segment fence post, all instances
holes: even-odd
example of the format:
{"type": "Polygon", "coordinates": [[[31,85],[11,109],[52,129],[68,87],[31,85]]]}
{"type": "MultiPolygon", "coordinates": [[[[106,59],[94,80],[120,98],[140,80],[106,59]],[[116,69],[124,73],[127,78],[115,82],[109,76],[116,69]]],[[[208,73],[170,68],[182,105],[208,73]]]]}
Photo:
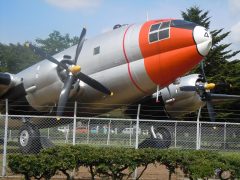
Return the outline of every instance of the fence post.
{"type": "Polygon", "coordinates": [[[227,131],[226,127],[227,125],[225,121],[224,126],[224,151],[226,148],[226,135],[227,131]]]}
{"type": "Polygon", "coordinates": [[[131,129],[132,128],[133,128],[132,124],[132,120],[131,120],[130,124],[129,128],[130,127],[129,139],[129,143],[131,147],[132,145],[132,133],[133,133],[131,129]]]}
{"type": "Polygon", "coordinates": [[[176,149],[177,141],[177,122],[175,122],[174,135],[174,146],[176,149]]]}
{"type": "Polygon", "coordinates": [[[6,105],[5,109],[6,108],[5,120],[5,124],[4,139],[3,156],[2,171],[2,175],[3,177],[6,176],[6,160],[7,150],[7,146],[8,136],[7,138],[8,134],[8,99],[6,99],[6,102],[5,107],[6,105]]]}
{"type": "MultiPolygon", "coordinates": [[[[137,118],[136,121],[136,136],[135,149],[138,149],[138,146],[139,142],[138,144],[139,139],[138,141],[139,131],[139,120],[140,112],[141,104],[138,104],[137,118]]],[[[138,178],[137,177],[137,167],[134,172],[134,179],[138,178]]]]}
{"type": "Polygon", "coordinates": [[[87,144],[89,144],[90,130],[90,119],[91,121],[90,117],[88,120],[87,131],[88,129],[87,134],[87,144]]]}
{"type": "Polygon", "coordinates": [[[110,138],[111,128],[111,121],[110,119],[108,126],[108,133],[107,140],[107,144],[108,146],[110,142],[110,138]]]}
{"type": "Polygon", "coordinates": [[[135,149],[138,149],[138,142],[139,128],[139,118],[141,105],[140,103],[138,106],[137,116],[136,123],[136,136],[135,149]]]}
{"type": "Polygon", "coordinates": [[[201,138],[202,132],[201,134],[202,128],[202,124],[204,123],[200,122],[199,129],[199,149],[201,149],[201,138]]]}
{"type": "Polygon", "coordinates": [[[200,148],[200,132],[199,127],[200,129],[199,124],[201,112],[201,107],[200,107],[198,112],[197,121],[197,126],[196,141],[196,150],[199,150],[200,148]]]}
{"type": "Polygon", "coordinates": [[[47,136],[49,140],[50,137],[50,129],[48,127],[48,129],[47,136]]]}
{"type": "Polygon", "coordinates": [[[77,144],[76,143],[76,121],[77,107],[77,103],[75,100],[74,107],[74,113],[73,126],[73,145],[77,144]]]}

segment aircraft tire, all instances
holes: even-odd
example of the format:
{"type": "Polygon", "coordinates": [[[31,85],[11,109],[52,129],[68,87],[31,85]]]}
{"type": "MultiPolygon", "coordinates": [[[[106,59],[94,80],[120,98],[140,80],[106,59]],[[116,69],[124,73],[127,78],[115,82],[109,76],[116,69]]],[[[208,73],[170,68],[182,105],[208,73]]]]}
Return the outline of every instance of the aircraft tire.
{"type": "Polygon", "coordinates": [[[41,144],[40,137],[40,133],[38,128],[34,125],[30,123],[27,122],[23,124],[19,131],[19,137],[18,142],[19,140],[19,146],[20,150],[22,153],[27,154],[39,153],[42,147],[41,144]]]}
{"type": "Polygon", "coordinates": [[[146,148],[150,147],[153,148],[158,148],[160,149],[169,148],[171,144],[171,134],[167,128],[162,127],[158,127],[155,131],[155,132],[157,136],[157,138],[152,137],[148,138],[147,138],[139,144],[139,148],[146,148]]]}
{"type": "Polygon", "coordinates": [[[169,130],[167,128],[163,127],[158,127],[156,130],[157,140],[155,144],[156,148],[169,148],[171,144],[171,134],[169,130]]]}

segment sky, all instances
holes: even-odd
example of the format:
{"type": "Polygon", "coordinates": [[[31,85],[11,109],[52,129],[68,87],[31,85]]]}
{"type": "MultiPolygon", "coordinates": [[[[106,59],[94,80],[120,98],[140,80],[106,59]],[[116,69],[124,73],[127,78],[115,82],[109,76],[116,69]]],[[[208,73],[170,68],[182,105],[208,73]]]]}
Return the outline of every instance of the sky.
{"type": "MultiPolygon", "coordinates": [[[[38,38],[46,39],[50,33],[56,30],[63,34],[69,33],[72,36],[79,36],[83,26],[87,28],[87,37],[92,37],[104,32],[111,30],[115,24],[128,24],[144,22],[147,18],[151,19],[174,18],[181,18],[181,11],[186,11],[187,8],[196,5],[205,11],[209,11],[209,15],[211,18],[211,23],[210,30],[224,28],[224,31],[231,31],[231,33],[224,43],[232,43],[230,49],[235,50],[240,50],[240,0],[0,0],[0,43],[8,44],[11,43],[23,43],[27,41],[35,42],[33,41],[38,38]]],[[[240,59],[240,54],[236,57],[240,59]]]]}

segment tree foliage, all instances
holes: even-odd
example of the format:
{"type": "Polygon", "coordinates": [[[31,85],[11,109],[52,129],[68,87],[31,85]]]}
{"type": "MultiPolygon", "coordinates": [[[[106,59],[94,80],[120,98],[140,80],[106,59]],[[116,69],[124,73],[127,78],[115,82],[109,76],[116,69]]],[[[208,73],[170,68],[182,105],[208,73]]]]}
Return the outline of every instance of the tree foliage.
{"type": "Polygon", "coordinates": [[[119,178],[119,180],[129,178],[137,167],[142,167],[142,172],[138,172],[137,179],[139,179],[150,164],[157,165],[163,165],[169,170],[169,179],[171,179],[171,175],[176,172],[176,168],[180,168],[183,172],[185,176],[191,179],[206,178],[214,177],[216,168],[222,171],[228,171],[232,177],[230,178],[240,178],[240,173],[239,169],[240,161],[239,153],[220,153],[211,151],[181,150],[175,149],[167,150],[146,148],[148,149],[136,149],[117,147],[100,147],[77,145],[75,146],[58,146],[44,150],[36,155],[30,155],[14,154],[10,155],[8,165],[13,172],[19,174],[23,174],[27,180],[33,177],[37,179],[49,179],[60,171],[61,172],[66,175],[67,179],[74,179],[74,168],[76,171],[80,167],[84,167],[88,168],[91,175],[91,179],[102,178],[108,179],[110,178],[114,180],[119,178]]]}
{"type": "MultiPolygon", "coordinates": [[[[205,68],[206,76],[211,77],[213,77],[209,79],[218,81],[219,80],[219,69],[223,70],[221,69],[228,67],[229,61],[227,61],[237,55],[240,51],[233,51],[229,49],[231,44],[229,43],[227,44],[222,42],[230,33],[230,31],[226,32],[225,33],[223,27],[222,29],[212,30],[210,32],[212,36],[212,48],[209,53],[204,59],[206,65],[205,68]]],[[[186,12],[182,11],[182,16],[185,20],[197,23],[198,24],[205,27],[206,29],[210,29],[210,24],[211,24],[209,15],[209,11],[204,11],[199,8],[200,7],[194,6],[187,9],[186,12]]],[[[197,69],[192,72],[201,72],[199,66],[197,69]]],[[[233,68],[235,67],[230,66],[233,68]]]]}
{"type": "Polygon", "coordinates": [[[5,72],[16,73],[22,70],[39,61],[40,57],[39,57],[35,54],[28,48],[20,44],[15,45],[13,44],[6,45],[0,43],[0,72],[5,72]]]}
{"type": "Polygon", "coordinates": [[[71,38],[69,35],[69,34],[62,35],[60,32],[56,30],[49,34],[48,38],[44,39],[39,39],[41,38],[36,39],[36,42],[38,46],[46,52],[50,54],[51,55],[53,55],[76,44],[78,43],[78,40],[79,38],[75,36],[76,37],[71,38]]]}
{"type": "MultiPolygon", "coordinates": [[[[19,43],[15,45],[16,44],[8,44],[10,45],[0,43],[0,72],[5,72],[16,73],[28,67],[41,60],[41,57],[40,57],[30,50],[30,49],[19,43]]],[[[78,37],[70,37],[69,34],[62,35],[59,31],[55,31],[51,33],[50,33],[47,39],[39,39],[41,38],[36,39],[36,46],[38,46],[51,55],[55,54],[75,44],[77,44],[78,40],[78,37]]]]}

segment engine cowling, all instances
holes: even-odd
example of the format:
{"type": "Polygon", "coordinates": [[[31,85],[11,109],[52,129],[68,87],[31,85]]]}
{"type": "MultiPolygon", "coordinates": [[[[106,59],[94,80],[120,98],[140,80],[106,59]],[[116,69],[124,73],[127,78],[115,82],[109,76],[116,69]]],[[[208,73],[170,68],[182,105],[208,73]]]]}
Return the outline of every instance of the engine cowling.
{"type": "MultiPolygon", "coordinates": [[[[165,106],[165,108],[168,114],[172,117],[178,117],[191,112],[195,112],[197,110],[201,107],[205,105],[205,103],[200,96],[198,92],[199,91],[183,91],[179,88],[185,86],[194,86],[199,82],[203,82],[203,77],[199,74],[190,74],[192,75],[185,76],[178,79],[167,88],[165,88],[159,91],[159,95],[161,96],[165,106]]],[[[157,94],[156,92],[154,95],[153,93],[153,98],[156,98],[157,94]]]]}

